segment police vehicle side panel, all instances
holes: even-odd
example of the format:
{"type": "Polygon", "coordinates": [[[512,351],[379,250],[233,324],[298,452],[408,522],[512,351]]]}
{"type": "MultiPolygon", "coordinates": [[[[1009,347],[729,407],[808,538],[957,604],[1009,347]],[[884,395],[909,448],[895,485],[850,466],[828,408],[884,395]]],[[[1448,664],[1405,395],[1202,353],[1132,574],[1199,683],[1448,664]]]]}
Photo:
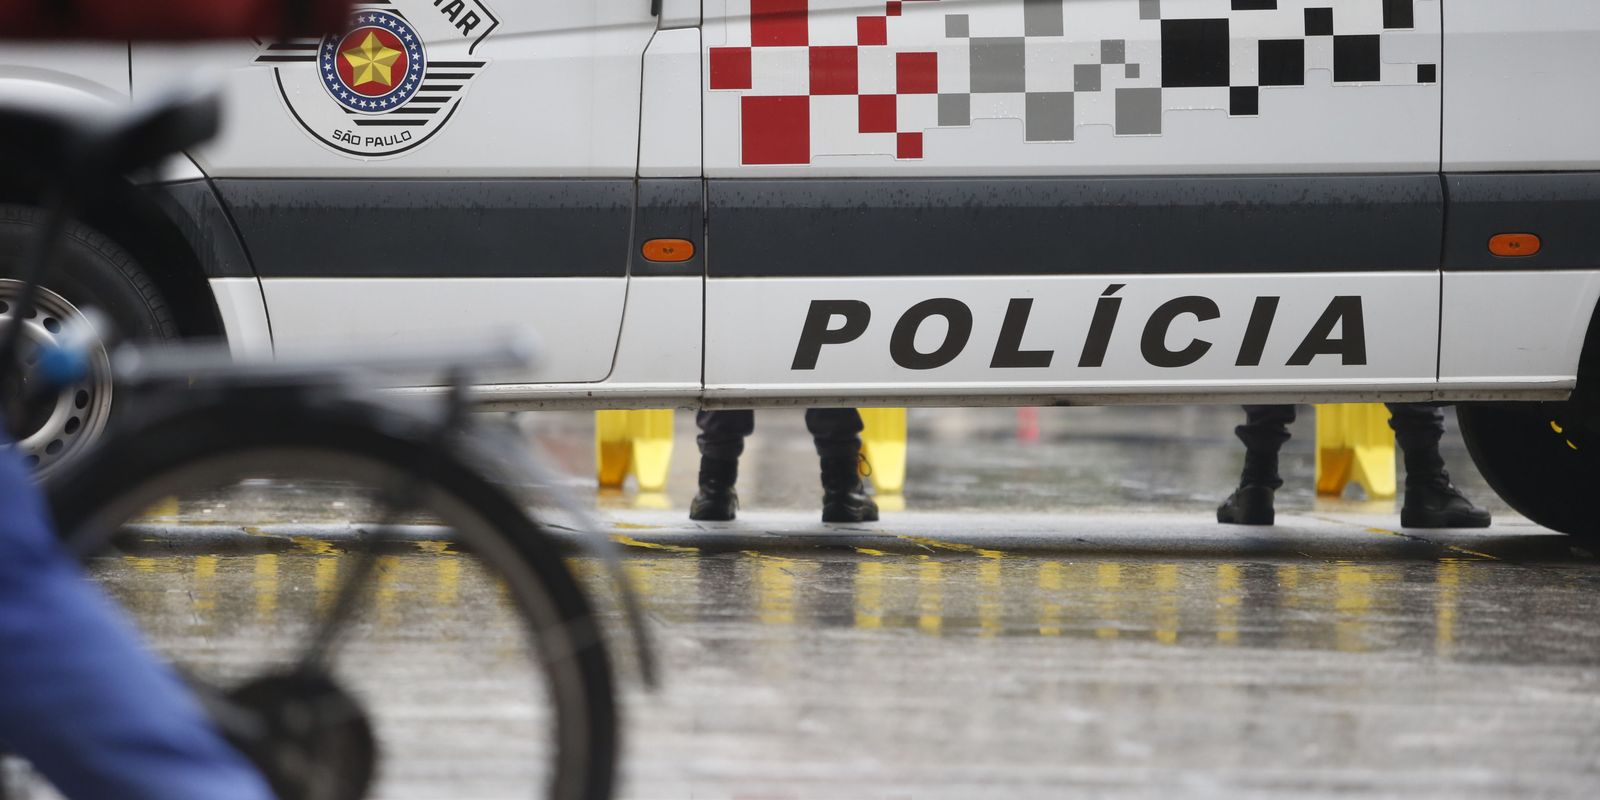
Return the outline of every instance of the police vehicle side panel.
{"type": "Polygon", "coordinates": [[[805,397],[942,397],[954,402],[1029,395],[1100,401],[1232,395],[1299,397],[1333,394],[1426,397],[1436,389],[1444,195],[1440,181],[1441,5],[1437,0],[1234,3],[1228,0],[914,3],[816,0],[799,17],[763,0],[712,0],[706,4],[706,164],[710,252],[707,285],[706,395],[711,402],[764,402],[805,397]]]}
{"type": "Polygon", "coordinates": [[[1444,264],[1440,362],[1441,392],[1457,396],[1505,386],[1572,386],[1600,287],[1600,125],[1600,101],[1592,83],[1600,71],[1600,4],[1551,2],[1502,3],[1491,0],[1455,0],[1444,5],[1445,52],[1443,165],[1450,205],[1444,264]],[[1504,232],[1536,232],[1544,248],[1532,257],[1498,258],[1485,251],[1487,238],[1504,232]]]}
{"type": "Polygon", "coordinates": [[[7,42],[0,64],[0,101],[9,104],[23,103],[38,106],[50,105],[62,109],[95,109],[125,103],[129,92],[126,47],[118,45],[82,44],[22,44],[7,42]]]}
{"type": "Polygon", "coordinates": [[[645,54],[637,191],[627,304],[614,369],[604,382],[593,387],[588,402],[600,397],[609,405],[659,406],[670,403],[693,404],[701,394],[705,254],[706,250],[702,143],[700,2],[696,0],[667,0],[662,7],[661,25],[645,54]],[[688,261],[653,263],[643,257],[644,244],[653,239],[686,239],[695,251],[688,261]]]}
{"type": "MultiPolygon", "coordinates": [[[[701,393],[703,276],[706,250],[701,130],[701,58],[698,2],[668,1],[663,5],[661,29],[653,38],[645,54],[637,190],[626,306],[613,369],[603,382],[574,385],[507,384],[485,387],[481,394],[491,407],[534,408],[567,406],[608,407],[654,407],[696,404],[701,393]],[[688,240],[695,254],[686,261],[652,262],[642,257],[645,242],[664,238],[688,240]]],[[[551,346],[566,346],[566,341],[550,341],[551,346]]]]}
{"type": "Polygon", "coordinates": [[[657,26],[648,4],[611,0],[594,3],[394,0],[359,4],[354,31],[344,37],[189,49],[135,45],[132,58],[134,92],[151,91],[190,72],[224,72],[229,123],[220,139],[195,154],[235,224],[257,273],[276,351],[287,356],[336,343],[390,343],[471,337],[491,328],[531,327],[550,339],[546,361],[536,373],[502,376],[503,381],[588,382],[604,380],[611,371],[625,304],[640,125],[641,57],[657,26]]]}

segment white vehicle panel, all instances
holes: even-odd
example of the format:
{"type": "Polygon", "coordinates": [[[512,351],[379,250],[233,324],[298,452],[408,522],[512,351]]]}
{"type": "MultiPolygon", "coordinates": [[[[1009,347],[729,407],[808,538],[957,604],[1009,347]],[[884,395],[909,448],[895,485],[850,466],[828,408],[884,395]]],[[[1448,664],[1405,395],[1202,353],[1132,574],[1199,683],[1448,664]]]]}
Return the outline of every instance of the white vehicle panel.
{"type": "Polygon", "coordinates": [[[699,177],[702,173],[700,46],[700,32],[697,27],[657,32],[645,54],[639,158],[639,176],[644,178],[699,177]]]}
{"type": "Polygon", "coordinates": [[[629,282],[625,316],[614,368],[607,379],[607,384],[668,385],[698,389],[702,360],[703,319],[700,313],[704,282],[697,277],[634,276],[629,282]]]}
{"type": "Polygon", "coordinates": [[[209,281],[230,351],[236,357],[269,356],[274,353],[272,333],[260,282],[254,278],[214,278],[209,281]]]}
{"type": "Polygon", "coordinates": [[[663,30],[699,26],[701,22],[701,0],[662,0],[660,18],[660,26],[663,30]]]}
{"type": "Polygon", "coordinates": [[[38,101],[50,102],[57,110],[102,108],[106,101],[125,102],[129,92],[128,47],[121,44],[92,44],[65,42],[30,44],[7,41],[0,56],[0,96],[6,103],[38,101]],[[91,98],[102,102],[85,104],[91,98]]]}
{"type": "MultiPolygon", "coordinates": [[[[579,384],[502,384],[485,387],[478,398],[489,407],[520,408],[574,407],[657,408],[672,405],[693,406],[701,393],[702,323],[699,311],[703,287],[699,277],[634,277],[629,281],[626,311],[613,369],[603,382],[579,384]]],[[[554,340],[549,332],[544,332],[546,347],[566,346],[566,339],[554,340]]]]}
{"type": "Polygon", "coordinates": [[[1449,0],[1444,9],[1445,47],[1448,55],[1444,111],[1444,169],[1448,171],[1561,170],[1600,169],[1600,99],[1596,95],[1594,81],[1600,74],[1600,3],[1583,0],[1449,0]]]}
{"type": "MultiPolygon", "coordinates": [[[[706,387],[707,397],[832,396],[1151,394],[1211,390],[1267,393],[1314,389],[1365,388],[1410,391],[1431,389],[1437,377],[1439,276],[1431,271],[1352,274],[1301,274],[829,279],[713,279],[707,284],[706,387]],[[907,369],[892,353],[894,335],[913,306],[935,298],[957,299],[971,311],[970,338],[945,365],[907,369]],[[856,338],[817,347],[813,367],[799,345],[814,301],[853,300],[870,308],[870,319],[856,338]],[[1302,365],[1290,365],[1338,298],[1353,298],[1358,312],[1340,317],[1324,333],[1324,340],[1360,339],[1359,357],[1321,353],[1302,365]],[[1033,300],[1014,350],[1051,352],[1048,366],[995,367],[1002,344],[1002,325],[1018,300],[1033,300]],[[1121,299],[1098,366],[1086,366],[1099,302],[1112,297],[1121,299]],[[1152,333],[1168,352],[1199,346],[1201,354],[1183,367],[1153,367],[1145,340],[1152,333]],[[1199,299],[1198,307],[1212,306],[1215,313],[1174,313],[1164,335],[1153,320],[1159,307],[1184,297],[1199,299]],[[1273,315],[1257,311],[1263,297],[1279,297],[1273,315]],[[1253,337],[1262,343],[1254,355],[1244,343],[1253,337]]],[[[934,316],[911,328],[916,354],[937,353],[950,335],[949,316],[934,316]]],[[[848,321],[839,316],[826,322],[828,330],[838,332],[848,321]]]]}
{"type": "Polygon", "coordinates": [[[628,0],[519,0],[482,0],[477,5],[496,16],[499,25],[479,24],[466,36],[442,12],[449,8],[418,0],[381,6],[404,13],[425,40],[428,64],[482,63],[463,81],[425,80],[423,99],[430,85],[461,87],[433,95],[449,113],[435,115],[415,130],[427,140],[408,149],[354,145],[346,153],[333,148],[335,136],[398,136],[413,130],[397,123],[423,106],[412,102],[379,120],[390,127],[357,127],[366,115],[346,113],[317,81],[316,63],[259,62],[267,47],[250,42],[198,47],[135,44],[131,68],[136,93],[199,74],[222,76],[227,124],[218,140],[198,150],[196,159],[212,177],[255,176],[329,177],[514,176],[613,177],[633,175],[638,156],[640,56],[656,27],[647,2],[628,0]]]}
{"type": "Polygon", "coordinates": [[[1491,388],[1509,385],[1544,384],[1568,388],[1575,386],[1578,364],[1590,320],[1600,296],[1600,270],[1561,271],[1449,272],[1443,277],[1440,361],[1441,389],[1491,388]]]}
{"type": "Polygon", "coordinates": [[[265,278],[260,284],[270,310],[276,353],[287,358],[333,345],[402,348],[445,341],[467,342],[501,332],[515,332],[539,337],[543,358],[531,373],[497,375],[497,383],[600,381],[611,371],[627,284],[626,279],[534,278],[511,279],[389,278],[324,279],[312,278],[265,278]],[[394,313],[401,308],[417,310],[414,314],[394,313]]]}

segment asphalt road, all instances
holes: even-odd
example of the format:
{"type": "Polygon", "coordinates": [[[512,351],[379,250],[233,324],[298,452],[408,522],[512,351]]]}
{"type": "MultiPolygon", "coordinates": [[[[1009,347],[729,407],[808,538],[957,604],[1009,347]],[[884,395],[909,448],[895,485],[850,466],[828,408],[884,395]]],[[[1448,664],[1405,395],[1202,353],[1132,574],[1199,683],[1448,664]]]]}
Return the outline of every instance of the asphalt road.
{"type": "MultiPolygon", "coordinates": [[[[689,416],[680,416],[680,452],[665,494],[594,493],[587,417],[568,413],[530,418],[529,433],[574,474],[570,488],[595,499],[649,619],[666,680],[657,692],[644,691],[623,637],[615,636],[625,695],[627,745],[622,796],[645,798],[1306,797],[1593,797],[1600,788],[1600,569],[1588,548],[1512,516],[1490,498],[1455,441],[1445,451],[1460,484],[1498,514],[1489,531],[1401,531],[1391,501],[1317,500],[1311,494],[1310,424],[1302,420],[1288,449],[1278,526],[1266,530],[1217,525],[1209,516],[1241,464],[1230,430],[1236,409],[1047,409],[1036,441],[1019,440],[1012,410],[914,412],[910,475],[903,505],[875,525],[825,526],[815,520],[815,467],[797,412],[761,413],[741,482],[747,507],[737,523],[690,524],[683,514],[693,483],[689,416]]],[[[380,559],[379,582],[340,664],[377,712],[388,752],[383,797],[509,797],[530,778],[543,699],[498,585],[425,529],[380,559]]],[[[150,629],[157,647],[223,676],[291,651],[354,558],[348,499],[332,488],[259,484],[232,494],[184,499],[176,516],[144,527],[93,572],[150,629]]],[[[606,587],[592,558],[573,561],[604,599],[606,587]]]]}

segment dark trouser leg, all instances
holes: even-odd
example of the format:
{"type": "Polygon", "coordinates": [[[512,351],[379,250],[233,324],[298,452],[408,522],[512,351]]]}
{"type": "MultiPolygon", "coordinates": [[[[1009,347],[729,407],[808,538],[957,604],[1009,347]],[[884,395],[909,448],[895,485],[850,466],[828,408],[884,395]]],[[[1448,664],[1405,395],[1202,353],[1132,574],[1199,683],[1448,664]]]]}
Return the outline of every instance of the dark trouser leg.
{"type": "Polygon", "coordinates": [[[701,432],[697,438],[701,457],[735,461],[742,455],[745,440],[754,430],[754,410],[719,410],[698,412],[696,422],[701,432]]]}
{"type": "Polygon", "coordinates": [[[1281,447],[1290,437],[1288,427],[1296,418],[1296,408],[1292,405],[1245,405],[1246,422],[1235,429],[1236,434],[1246,448],[1246,456],[1240,485],[1261,485],[1276,489],[1282,486],[1278,465],[1278,454],[1281,447]]]}
{"type": "Polygon", "coordinates": [[[1396,403],[1388,405],[1391,415],[1390,425],[1403,452],[1406,471],[1406,489],[1401,514],[1402,526],[1424,528],[1487,527],[1492,519],[1487,511],[1474,505],[1452,485],[1439,449],[1444,429],[1442,412],[1438,407],[1425,404],[1396,403]]]}
{"type": "Polygon", "coordinates": [[[863,424],[858,411],[853,408],[813,408],[806,411],[807,426],[812,435],[821,465],[821,480],[824,491],[822,517],[824,522],[859,522],[878,520],[878,508],[867,494],[858,472],[861,433],[863,424]]]}
{"type": "Polygon", "coordinates": [[[1273,525],[1275,520],[1272,495],[1283,484],[1278,469],[1278,452],[1290,436],[1288,428],[1297,415],[1294,405],[1245,405],[1246,422],[1234,430],[1247,449],[1239,487],[1218,508],[1217,518],[1220,523],[1256,525],[1273,525]]]}
{"type": "Polygon", "coordinates": [[[863,425],[859,412],[854,408],[812,408],[806,410],[805,418],[807,427],[813,438],[819,458],[825,459],[838,458],[848,458],[854,463],[861,446],[860,435],[863,425]]]}
{"type": "Polygon", "coordinates": [[[697,440],[702,457],[700,465],[698,493],[691,503],[690,518],[694,520],[727,521],[735,518],[738,505],[737,495],[734,488],[737,481],[738,460],[743,451],[745,439],[754,429],[754,412],[750,410],[699,411],[696,421],[701,431],[697,440]]]}
{"type": "Polygon", "coordinates": [[[1439,447],[1444,430],[1442,410],[1436,406],[1410,403],[1387,403],[1391,416],[1389,423],[1396,436],[1396,441],[1404,456],[1407,485],[1431,482],[1446,471],[1439,447]]]}

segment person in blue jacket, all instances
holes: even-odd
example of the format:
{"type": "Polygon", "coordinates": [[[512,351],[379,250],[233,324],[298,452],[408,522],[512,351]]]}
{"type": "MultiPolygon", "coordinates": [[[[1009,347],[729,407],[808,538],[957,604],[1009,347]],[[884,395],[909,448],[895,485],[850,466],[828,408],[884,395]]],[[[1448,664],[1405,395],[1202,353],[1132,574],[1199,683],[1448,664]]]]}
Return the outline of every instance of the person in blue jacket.
{"type": "Polygon", "coordinates": [[[122,613],[85,575],[55,537],[43,499],[14,447],[0,447],[0,750],[21,756],[68,798],[93,800],[269,800],[274,796],[263,777],[216,729],[197,700],[168,666],[147,651],[122,613]]]}

